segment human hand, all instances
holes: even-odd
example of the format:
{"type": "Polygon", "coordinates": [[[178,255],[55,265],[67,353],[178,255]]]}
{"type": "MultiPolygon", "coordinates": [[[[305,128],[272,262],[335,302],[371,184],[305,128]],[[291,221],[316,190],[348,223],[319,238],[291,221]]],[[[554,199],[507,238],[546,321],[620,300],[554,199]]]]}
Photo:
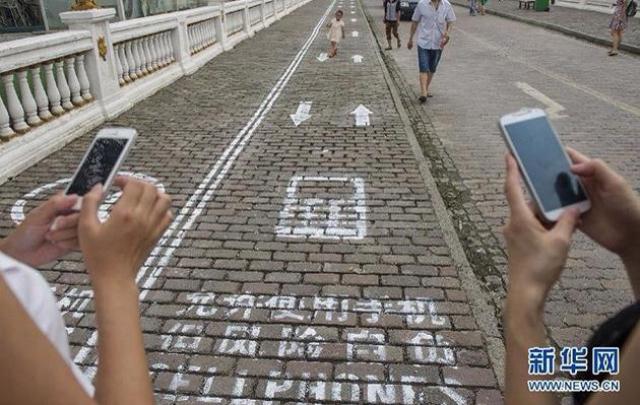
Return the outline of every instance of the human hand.
{"type": "Polygon", "coordinates": [[[448,43],[450,39],[450,37],[446,32],[443,36],[443,37],[440,44],[441,48],[444,48],[448,43]]]}
{"type": "Polygon", "coordinates": [[[78,242],[77,227],[79,214],[71,211],[78,197],[58,194],[32,210],[21,224],[6,238],[0,242],[0,249],[6,254],[32,267],[37,267],[51,262],[78,248],[78,242]]]}
{"type": "Polygon", "coordinates": [[[132,178],[118,177],[114,184],[124,190],[122,196],[114,206],[107,221],[102,223],[97,219],[98,208],[102,195],[102,188],[99,184],[84,196],[79,225],[79,241],[94,288],[106,284],[120,285],[133,282],[136,274],[155,245],[173,219],[170,209],[171,199],[152,185],[132,178]]]}
{"type": "Polygon", "coordinates": [[[559,277],[567,258],[572,236],[578,220],[579,211],[572,209],[565,211],[554,226],[550,228],[543,226],[525,200],[520,183],[520,177],[518,168],[514,158],[510,154],[506,156],[507,171],[505,185],[505,192],[510,208],[510,217],[507,224],[504,228],[504,235],[507,243],[509,286],[508,294],[525,300],[536,308],[541,309],[549,291],[559,277]]]}
{"type": "Polygon", "coordinates": [[[579,229],[596,242],[611,251],[623,257],[632,254],[634,249],[638,249],[640,238],[640,197],[622,177],[601,160],[597,159],[592,159],[570,148],[566,148],[573,163],[572,168],[573,173],[580,177],[591,202],[591,209],[585,213],[579,229]]]}
{"type": "Polygon", "coordinates": [[[412,38],[410,39],[409,40],[407,44],[407,47],[410,51],[413,47],[413,40],[412,38]]]}

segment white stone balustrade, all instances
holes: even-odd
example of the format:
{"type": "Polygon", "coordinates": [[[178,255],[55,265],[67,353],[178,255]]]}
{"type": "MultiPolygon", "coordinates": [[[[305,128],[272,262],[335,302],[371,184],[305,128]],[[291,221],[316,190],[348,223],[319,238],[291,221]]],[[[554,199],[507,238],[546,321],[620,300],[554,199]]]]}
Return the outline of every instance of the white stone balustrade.
{"type": "Polygon", "coordinates": [[[60,18],[70,27],[68,31],[0,43],[0,184],[84,133],[127,110],[138,102],[185,75],[191,74],[215,57],[311,0],[237,0],[216,5],[113,23],[108,22],[116,15],[113,8],[61,13],[60,18]]]}
{"type": "Polygon", "coordinates": [[[85,54],[92,48],[86,34],[79,32],[70,32],[50,35],[44,42],[46,53],[32,38],[9,42],[7,47],[0,47],[0,76],[1,80],[0,101],[0,141],[6,141],[19,134],[26,133],[32,129],[52,120],[56,117],[82,106],[93,99],[84,64],[85,54]]]}

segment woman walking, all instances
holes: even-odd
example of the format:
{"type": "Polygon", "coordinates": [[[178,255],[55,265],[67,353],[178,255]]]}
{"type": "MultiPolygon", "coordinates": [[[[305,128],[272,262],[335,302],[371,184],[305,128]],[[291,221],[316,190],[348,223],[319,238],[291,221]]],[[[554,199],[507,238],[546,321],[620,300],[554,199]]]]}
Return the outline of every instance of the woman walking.
{"type": "Polygon", "coordinates": [[[628,22],[628,17],[626,13],[626,7],[627,5],[626,0],[616,0],[615,8],[609,27],[611,29],[612,41],[612,49],[608,53],[609,56],[614,56],[618,54],[618,49],[620,44],[622,40],[623,31],[627,28],[628,22]]]}

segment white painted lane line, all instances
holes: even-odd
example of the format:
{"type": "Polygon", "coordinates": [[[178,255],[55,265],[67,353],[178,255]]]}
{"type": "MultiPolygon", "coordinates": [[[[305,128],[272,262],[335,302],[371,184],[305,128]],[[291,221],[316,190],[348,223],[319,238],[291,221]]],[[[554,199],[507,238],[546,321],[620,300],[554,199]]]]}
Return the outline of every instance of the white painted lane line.
{"type": "Polygon", "coordinates": [[[567,115],[559,114],[563,111],[565,111],[565,107],[561,105],[552,99],[530,85],[524,82],[516,82],[515,85],[525,93],[533,98],[534,98],[546,106],[545,110],[551,119],[559,119],[567,117],[567,115]]]}
{"type": "Polygon", "coordinates": [[[367,108],[364,105],[360,104],[355,110],[350,113],[355,116],[355,125],[359,127],[362,126],[370,126],[370,117],[369,117],[372,112],[367,108]]]}
{"type": "MultiPolygon", "coordinates": [[[[137,276],[136,281],[141,281],[150,269],[149,275],[142,285],[141,299],[145,298],[149,288],[154,284],[175,251],[181,244],[187,231],[192,227],[206,205],[212,198],[214,192],[252,136],[257,127],[268,113],[313,43],[335,3],[334,1],[329,6],[300,50],[246,125],[237,135],[224,152],[187,202],[166,232],[158,246],[154,249],[137,276]],[[169,247],[165,246],[169,240],[169,247]]],[[[80,350],[74,359],[75,364],[82,363],[89,354],[91,350],[80,350]]],[[[94,331],[89,339],[96,337],[98,332],[94,331]]]]}
{"type": "MultiPolygon", "coordinates": [[[[255,130],[266,116],[306,54],[320,31],[335,2],[335,0],[326,10],[307,40],[285,72],[281,77],[261,106],[266,103],[265,107],[256,112],[255,118],[248,122],[244,129],[239,133],[220,159],[216,163],[209,176],[215,176],[213,183],[209,185],[205,194],[192,212],[190,216],[170,245],[165,251],[157,266],[153,270],[143,284],[143,288],[151,288],[169,261],[177,247],[180,246],[186,232],[191,229],[195,221],[200,215],[203,209],[213,196],[214,192],[252,136],[255,130]],[[218,168],[222,166],[221,170],[218,174],[218,168]],[[230,153],[231,157],[227,158],[230,153]]],[[[198,188],[203,189],[208,186],[201,184],[198,188]]]]}
{"type": "Polygon", "coordinates": [[[353,55],[352,58],[353,62],[356,63],[361,63],[363,59],[364,58],[360,55],[353,55]]]}
{"type": "Polygon", "coordinates": [[[298,126],[303,122],[311,118],[310,112],[312,103],[311,101],[302,101],[299,105],[295,114],[291,114],[290,117],[296,127],[298,126]]]}
{"type": "Polygon", "coordinates": [[[352,37],[357,37],[359,36],[359,32],[357,31],[352,31],[352,37]]]}
{"type": "Polygon", "coordinates": [[[356,21],[357,23],[357,18],[351,18],[351,22],[355,23],[356,21]]]}

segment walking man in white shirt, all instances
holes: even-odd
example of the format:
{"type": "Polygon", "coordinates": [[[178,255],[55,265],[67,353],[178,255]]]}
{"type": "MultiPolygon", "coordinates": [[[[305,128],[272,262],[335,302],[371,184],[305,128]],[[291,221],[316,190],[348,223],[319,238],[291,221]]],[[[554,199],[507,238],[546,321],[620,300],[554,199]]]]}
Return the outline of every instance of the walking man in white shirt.
{"type": "Polygon", "coordinates": [[[429,87],[435,74],[443,49],[449,41],[453,23],[456,19],[452,6],[448,0],[420,0],[416,8],[412,17],[412,23],[409,40],[407,45],[408,49],[412,49],[414,34],[418,31],[417,45],[420,76],[421,95],[418,100],[423,103],[427,102],[427,97],[431,97],[429,91],[429,87]]]}

